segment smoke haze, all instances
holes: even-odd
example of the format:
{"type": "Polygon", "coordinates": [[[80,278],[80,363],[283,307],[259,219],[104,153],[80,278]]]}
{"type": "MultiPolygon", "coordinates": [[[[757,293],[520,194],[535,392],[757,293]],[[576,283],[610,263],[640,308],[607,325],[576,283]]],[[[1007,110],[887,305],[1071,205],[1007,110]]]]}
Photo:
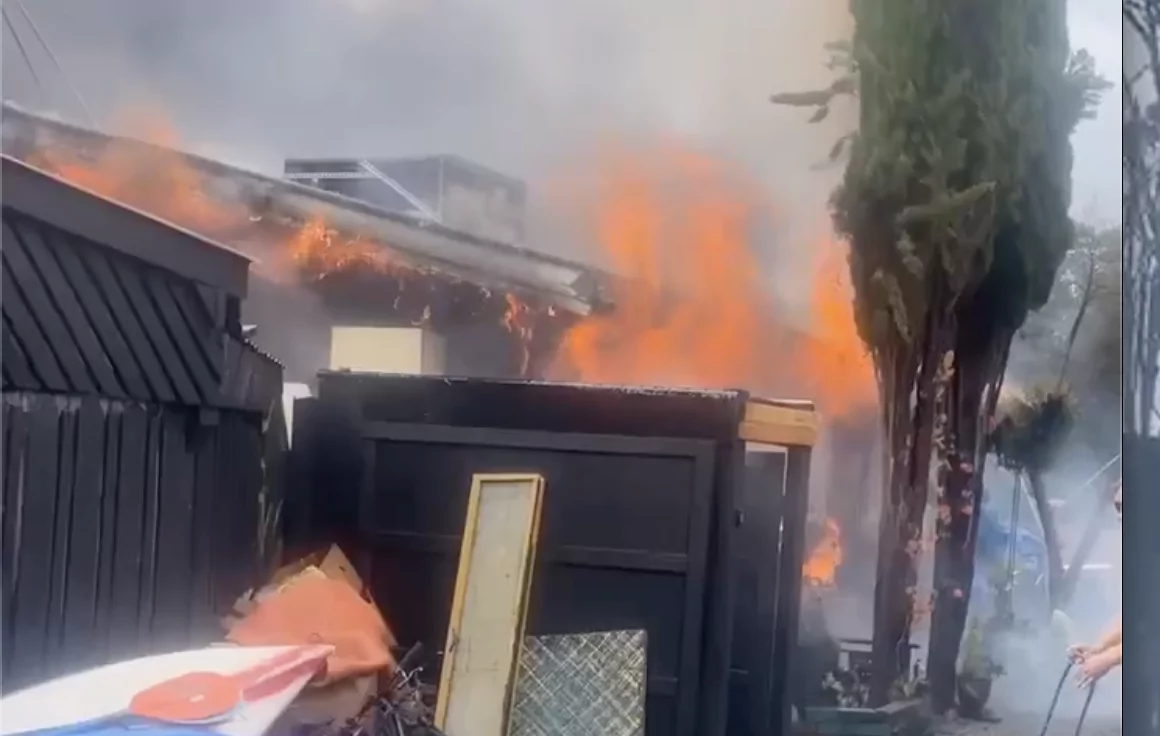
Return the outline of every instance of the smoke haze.
{"type": "MultiPolygon", "coordinates": [[[[778,229],[767,261],[769,277],[780,296],[805,303],[809,280],[799,277],[810,246],[827,226],[825,202],[841,168],[814,171],[837,137],[853,126],[851,110],[836,110],[820,125],[808,125],[803,111],[770,105],[769,92],[816,87],[831,80],[822,44],[845,37],[851,30],[845,2],[838,0],[585,0],[581,2],[430,0],[23,0],[25,6],[100,127],[109,127],[126,110],[146,108],[165,112],[186,148],[247,168],[277,175],[286,157],[379,157],[455,153],[528,181],[531,199],[528,246],[577,258],[599,255],[535,213],[546,194],[560,190],[560,172],[573,172],[589,151],[607,141],[680,139],[735,165],[764,189],[778,229]]],[[[84,123],[84,114],[17,8],[7,8],[41,80],[36,84],[7,26],[3,32],[4,97],[84,123]]],[[[1119,589],[1077,596],[1077,606],[1086,609],[1085,634],[1118,608],[1119,589]]],[[[1023,672],[999,682],[997,700],[1027,698],[1023,672]]],[[[1104,535],[1118,552],[1119,529],[1104,535]]],[[[1053,663],[1058,647],[1052,642],[1043,657],[1053,663]]],[[[1100,157],[1111,171],[1116,154],[1100,157]]],[[[1089,198],[1078,185],[1081,206],[1089,198]]]]}
{"type": "MultiPolygon", "coordinates": [[[[797,234],[826,227],[825,200],[840,171],[811,172],[852,119],[837,112],[821,125],[807,126],[803,112],[770,105],[768,93],[829,83],[823,44],[849,35],[850,23],[844,3],[753,0],[707,3],[696,0],[593,0],[581,3],[544,3],[533,0],[480,3],[467,0],[186,0],[150,2],[141,0],[26,0],[25,5],[100,125],[106,125],[118,111],[145,106],[166,111],[188,148],[248,168],[276,174],[288,156],[382,156],[456,153],[529,181],[532,199],[601,140],[677,138],[737,164],[767,187],[780,224],[797,234]]],[[[80,108],[37,45],[21,12],[9,10],[51,100],[46,102],[5,29],[4,96],[81,120],[80,108]]],[[[545,236],[533,218],[530,246],[574,256],[588,255],[545,236]]]]}

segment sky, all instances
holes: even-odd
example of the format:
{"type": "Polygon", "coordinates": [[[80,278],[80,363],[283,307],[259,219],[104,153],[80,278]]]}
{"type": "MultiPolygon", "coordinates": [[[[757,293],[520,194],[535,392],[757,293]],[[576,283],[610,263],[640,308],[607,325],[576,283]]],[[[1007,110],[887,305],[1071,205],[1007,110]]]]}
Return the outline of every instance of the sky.
{"type": "Polygon", "coordinates": [[[1123,37],[1121,17],[1109,0],[1069,0],[1069,27],[1073,47],[1086,48],[1095,58],[1099,72],[1116,86],[1104,95],[1095,119],[1082,122],[1073,137],[1075,156],[1073,171],[1073,215],[1094,224],[1119,223],[1122,219],[1122,176],[1120,163],[1122,156],[1122,128],[1121,81],[1123,37]]]}
{"type": "MultiPolygon", "coordinates": [[[[553,4],[534,0],[183,0],[12,0],[5,7],[42,81],[36,85],[7,26],[3,38],[3,95],[34,107],[46,99],[66,117],[80,118],[80,107],[68,90],[74,86],[99,124],[107,127],[128,110],[165,110],[189,148],[250,168],[277,174],[284,158],[296,156],[378,156],[456,153],[525,179],[535,186],[582,160],[588,148],[606,137],[686,140],[740,165],[761,181],[776,209],[791,214],[798,232],[822,222],[837,172],[811,170],[853,119],[849,111],[816,126],[806,125],[801,111],[776,108],[766,101],[770,92],[813,87],[829,80],[822,44],[849,33],[849,21],[843,0],[587,0],[553,4]],[[47,41],[64,76],[35,41],[33,25],[47,41]]],[[[1084,220],[1119,221],[1120,108],[1118,87],[1106,95],[1095,120],[1084,122],[1075,135],[1074,212],[1084,220]]],[[[1088,48],[1109,80],[1120,80],[1121,24],[1109,0],[1069,0],[1072,45],[1088,48]]]]}

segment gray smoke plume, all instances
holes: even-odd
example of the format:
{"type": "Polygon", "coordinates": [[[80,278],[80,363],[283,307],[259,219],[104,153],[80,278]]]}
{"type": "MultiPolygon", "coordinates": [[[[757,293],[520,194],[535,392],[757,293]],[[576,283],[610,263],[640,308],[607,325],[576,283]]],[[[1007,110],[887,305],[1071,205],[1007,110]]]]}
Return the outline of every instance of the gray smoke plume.
{"type": "MultiPolygon", "coordinates": [[[[593,1],[563,4],[521,0],[485,4],[468,0],[175,0],[167,3],[138,0],[24,0],[23,4],[99,123],[109,125],[125,110],[148,108],[166,113],[186,147],[249,168],[276,174],[289,156],[398,156],[456,153],[530,182],[532,201],[545,178],[573,169],[599,141],[679,139],[733,162],[768,188],[768,201],[784,227],[825,228],[825,201],[841,170],[810,171],[853,120],[837,111],[824,125],[807,125],[801,111],[775,107],[767,101],[771,92],[817,86],[830,80],[823,43],[846,37],[850,29],[845,4],[747,0],[711,4],[692,0],[593,1]]],[[[35,41],[20,11],[5,5],[49,94],[37,88],[6,29],[3,67],[5,95],[31,106],[45,102],[76,119],[80,109],[35,41]]],[[[567,247],[546,236],[530,246],[550,250],[567,247]]]]}

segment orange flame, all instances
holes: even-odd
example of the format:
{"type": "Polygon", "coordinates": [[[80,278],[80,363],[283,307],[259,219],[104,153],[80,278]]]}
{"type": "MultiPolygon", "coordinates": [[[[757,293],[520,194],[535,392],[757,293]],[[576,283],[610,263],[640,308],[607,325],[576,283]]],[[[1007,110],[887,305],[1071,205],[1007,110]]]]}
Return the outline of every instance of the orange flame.
{"type": "Polygon", "coordinates": [[[752,308],[758,294],[756,262],[745,247],[748,204],[724,183],[721,172],[708,160],[678,152],[670,158],[658,157],[642,161],[628,160],[610,172],[606,199],[600,203],[597,215],[597,238],[618,273],[627,278],[616,291],[613,313],[583,321],[568,333],[561,348],[558,370],[570,372],[585,381],[639,384],[724,385],[738,381],[737,367],[755,365],[758,311],[752,308]]]}
{"type": "Polygon", "coordinates": [[[29,161],[81,187],[186,228],[208,235],[244,222],[247,214],[242,206],[230,206],[211,196],[203,176],[187,164],[176,150],[177,136],[164,117],[147,111],[133,111],[124,116],[119,126],[137,140],[151,145],[111,143],[89,159],[61,149],[41,149],[29,161]]]}
{"type": "MultiPolygon", "coordinates": [[[[811,273],[810,310],[803,330],[794,330],[779,321],[763,288],[759,265],[750,245],[751,225],[760,208],[756,190],[732,174],[723,163],[675,144],[597,160],[594,170],[599,183],[596,209],[589,222],[596,242],[622,279],[614,287],[615,310],[580,321],[564,337],[550,376],[591,382],[745,388],[763,394],[795,394],[815,399],[824,413],[839,415],[872,408],[876,398],[872,367],[854,327],[841,243],[829,237],[807,245],[817,254],[811,273]]],[[[230,201],[174,150],[177,137],[161,115],[130,115],[124,128],[155,147],[114,143],[88,157],[61,150],[41,150],[33,162],[74,183],[202,234],[230,241],[229,232],[248,226],[251,214],[244,204],[230,201]]],[[[287,271],[318,276],[352,267],[368,267],[398,276],[407,270],[384,244],[342,237],[317,218],[303,224],[273,223],[278,241],[270,253],[261,253],[256,267],[269,277],[284,278],[287,271]]],[[[507,295],[503,325],[524,344],[524,371],[528,370],[528,347],[536,314],[513,295],[507,295]]]]}
{"type": "Polygon", "coordinates": [[[840,527],[834,519],[828,518],[825,522],[825,527],[822,538],[811,551],[809,556],[803,565],[802,575],[804,580],[811,585],[825,587],[834,586],[837,569],[842,564],[843,554],[841,543],[840,527]]]}
{"type": "Polygon", "coordinates": [[[395,266],[388,251],[375,244],[356,238],[344,239],[330,228],[322,218],[314,217],[306,223],[293,235],[288,244],[290,257],[303,271],[316,277],[343,270],[362,266],[389,273],[395,266]]]}
{"type": "Polygon", "coordinates": [[[595,238],[614,270],[625,278],[615,287],[615,311],[580,322],[565,336],[553,374],[590,382],[747,389],[762,393],[794,393],[815,399],[825,413],[836,415],[872,408],[877,397],[872,366],[856,330],[841,244],[830,237],[812,245],[819,254],[813,270],[809,316],[803,330],[793,330],[778,320],[760,281],[760,268],[751,246],[750,229],[758,206],[752,190],[731,176],[724,165],[708,157],[673,146],[645,152],[621,153],[599,172],[595,238]]]}

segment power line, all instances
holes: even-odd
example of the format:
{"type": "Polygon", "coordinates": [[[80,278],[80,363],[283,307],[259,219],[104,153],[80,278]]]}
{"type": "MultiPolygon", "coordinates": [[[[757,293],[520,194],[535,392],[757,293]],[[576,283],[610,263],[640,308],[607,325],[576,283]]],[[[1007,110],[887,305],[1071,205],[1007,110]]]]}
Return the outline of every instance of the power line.
{"type": "Polygon", "coordinates": [[[48,95],[45,86],[39,76],[16,29],[9,16],[6,5],[0,5],[0,11],[5,25],[8,29],[25,63],[42,98],[47,98],[48,95]]]}
{"type": "MultiPolygon", "coordinates": [[[[12,0],[20,12],[39,43],[47,55],[63,81],[73,96],[77,101],[86,120],[90,126],[95,124],[94,119],[78,89],[73,85],[71,80],[34,21],[21,0],[12,0]]],[[[9,27],[15,32],[8,19],[9,27]]]]}

